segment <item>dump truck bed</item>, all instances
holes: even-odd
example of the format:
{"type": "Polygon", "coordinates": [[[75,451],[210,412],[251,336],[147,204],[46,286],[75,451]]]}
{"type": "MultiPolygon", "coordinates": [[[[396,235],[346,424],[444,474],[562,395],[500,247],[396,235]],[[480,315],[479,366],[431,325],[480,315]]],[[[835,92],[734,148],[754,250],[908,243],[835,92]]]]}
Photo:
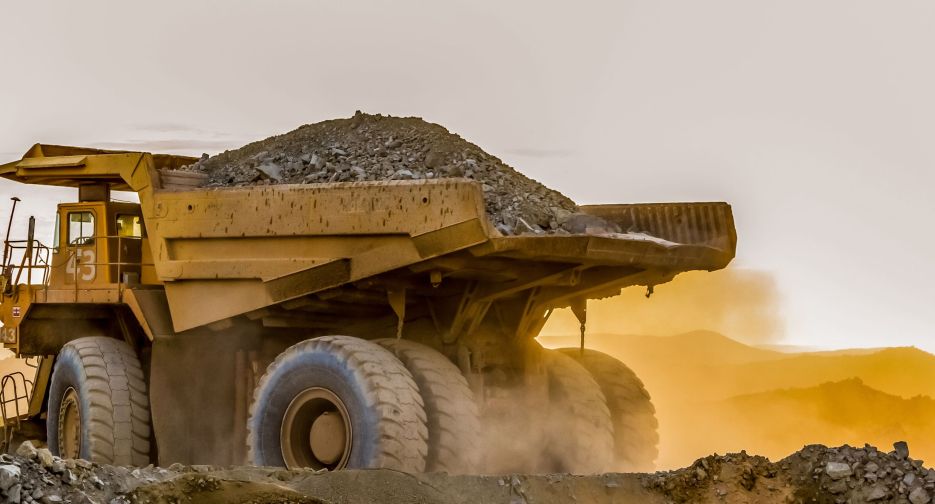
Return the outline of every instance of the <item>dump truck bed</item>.
{"type": "MultiPolygon", "coordinates": [[[[160,279],[164,279],[177,330],[182,330],[304,296],[360,282],[411,285],[429,281],[425,273],[495,285],[521,281],[526,288],[533,287],[531,279],[553,271],[573,272],[577,276],[600,276],[602,286],[637,273],[654,273],[645,283],[662,282],[681,271],[722,269],[733,258],[736,241],[730,207],[724,203],[710,203],[585,206],[582,211],[607,219],[626,231],[619,233],[501,235],[487,220],[482,192],[475,181],[454,179],[446,180],[345,183],[308,186],[276,186],[169,191],[154,192],[154,213],[146,217],[160,279]],[[220,310],[186,309],[207,298],[217,300],[220,310]]],[[[571,294],[578,284],[564,286],[571,294]]]]}

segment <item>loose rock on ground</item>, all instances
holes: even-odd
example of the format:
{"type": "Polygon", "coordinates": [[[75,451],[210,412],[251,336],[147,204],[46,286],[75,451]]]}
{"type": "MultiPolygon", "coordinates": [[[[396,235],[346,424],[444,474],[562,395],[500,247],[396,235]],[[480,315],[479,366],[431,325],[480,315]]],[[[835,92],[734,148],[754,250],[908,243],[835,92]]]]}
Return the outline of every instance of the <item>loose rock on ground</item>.
{"type": "Polygon", "coordinates": [[[63,460],[26,442],[12,455],[0,455],[0,501],[14,503],[85,503],[118,504],[141,503],[314,503],[419,502],[431,504],[484,502],[509,504],[582,502],[711,503],[930,503],[935,492],[935,472],[909,456],[907,445],[886,453],[868,445],[862,448],[810,446],[777,462],[744,453],[708,456],[683,469],[651,474],[607,474],[587,476],[560,474],[527,475],[451,476],[443,474],[412,474],[379,470],[324,472],[270,468],[186,466],[131,468],[101,465],[79,460],[63,460]]]}

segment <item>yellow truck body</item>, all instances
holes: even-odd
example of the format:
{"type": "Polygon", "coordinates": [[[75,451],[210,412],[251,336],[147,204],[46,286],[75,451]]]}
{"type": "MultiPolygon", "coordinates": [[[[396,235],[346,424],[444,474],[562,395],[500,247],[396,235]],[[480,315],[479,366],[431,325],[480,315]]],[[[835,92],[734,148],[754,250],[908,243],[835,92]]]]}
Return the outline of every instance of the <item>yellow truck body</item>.
{"type": "MultiPolygon", "coordinates": [[[[79,187],[82,202],[60,205],[55,245],[47,246],[35,240],[11,241],[8,261],[0,315],[4,326],[0,340],[19,355],[54,356],[64,343],[83,334],[109,334],[129,341],[147,356],[154,427],[161,462],[237,462],[244,451],[223,439],[243,434],[244,415],[258,374],[276,353],[297,340],[337,332],[367,339],[400,337],[429,344],[456,362],[478,391],[483,390],[485,370],[494,367],[521,368],[530,364],[522,356],[554,309],[572,306],[582,317],[585,300],[616,295],[623,287],[661,285],[682,271],[723,269],[735,255],[736,239],[730,205],[721,203],[616,204],[581,207],[581,211],[612,221],[626,232],[614,234],[554,234],[503,236],[488,222],[480,184],[464,179],[258,186],[229,188],[200,187],[203,176],[179,169],[196,160],[185,157],[35,144],[21,159],[0,166],[0,176],[21,183],[79,187]],[[110,190],[136,192],[140,204],[111,202],[110,190]],[[175,440],[199,435],[207,439],[196,449],[175,440]],[[203,414],[204,408],[224,409],[223,422],[203,414]],[[91,236],[82,228],[94,225],[91,236]]],[[[32,396],[30,414],[42,415],[44,392],[32,396]]]]}

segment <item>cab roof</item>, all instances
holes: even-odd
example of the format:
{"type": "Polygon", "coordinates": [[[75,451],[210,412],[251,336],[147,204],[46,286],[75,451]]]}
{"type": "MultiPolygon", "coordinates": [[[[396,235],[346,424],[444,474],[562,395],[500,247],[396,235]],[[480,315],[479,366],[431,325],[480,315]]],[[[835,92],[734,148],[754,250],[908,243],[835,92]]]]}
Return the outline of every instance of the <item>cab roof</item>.
{"type": "Polygon", "coordinates": [[[65,146],[37,143],[26,152],[21,159],[0,165],[0,177],[23,183],[55,186],[72,187],[95,183],[107,183],[113,190],[134,191],[139,190],[139,177],[134,176],[140,167],[158,170],[175,170],[195,162],[198,158],[186,156],[129,151],[111,150],[83,147],[65,146]]]}

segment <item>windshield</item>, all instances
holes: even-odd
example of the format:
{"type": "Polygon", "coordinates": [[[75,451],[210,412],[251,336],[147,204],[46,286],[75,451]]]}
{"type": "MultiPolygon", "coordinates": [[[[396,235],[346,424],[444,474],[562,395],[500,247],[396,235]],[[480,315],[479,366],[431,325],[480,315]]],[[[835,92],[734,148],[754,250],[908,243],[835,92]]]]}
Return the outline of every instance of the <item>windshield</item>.
{"type": "Polygon", "coordinates": [[[81,211],[79,212],[70,212],[68,215],[68,244],[78,246],[93,245],[94,241],[95,220],[93,211],[81,211]]]}
{"type": "Polygon", "coordinates": [[[121,237],[134,237],[139,238],[143,236],[143,232],[141,219],[138,215],[124,214],[118,214],[116,218],[117,235],[121,237]]]}

